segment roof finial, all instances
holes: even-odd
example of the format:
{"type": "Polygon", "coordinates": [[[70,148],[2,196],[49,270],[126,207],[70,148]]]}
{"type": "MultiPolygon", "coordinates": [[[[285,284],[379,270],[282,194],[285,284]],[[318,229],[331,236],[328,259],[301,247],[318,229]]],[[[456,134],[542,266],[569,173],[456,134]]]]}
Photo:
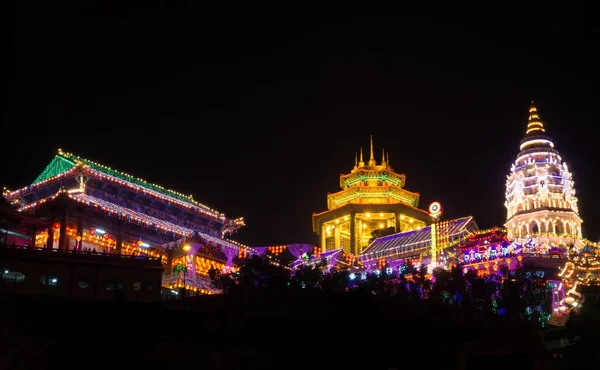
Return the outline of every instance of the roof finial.
{"type": "Polygon", "coordinates": [[[536,135],[543,134],[545,131],[543,123],[540,118],[537,109],[532,98],[530,109],[529,107],[529,114],[528,123],[527,127],[526,134],[536,135]]]}
{"type": "Polygon", "coordinates": [[[364,166],[363,153],[362,148],[360,148],[360,154],[359,167],[360,167],[364,166]]]}
{"type": "Polygon", "coordinates": [[[388,151],[387,153],[387,166],[389,167],[390,166],[389,153],[388,151]]]}
{"type": "Polygon", "coordinates": [[[373,146],[373,142],[372,135],[370,137],[370,155],[369,164],[370,166],[375,165],[374,154],[373,146]]]}
{"type": "Polygon", "coordinates": [[[358,155],[359,154],[355,153],[355,169],[358,165],[358,155]]]}
{"type": "Polygon", "coordinates": [[[386,164],[386,160],[385,151],[382,147],[382,163],[380,164],[384,165],[386,164]]]}

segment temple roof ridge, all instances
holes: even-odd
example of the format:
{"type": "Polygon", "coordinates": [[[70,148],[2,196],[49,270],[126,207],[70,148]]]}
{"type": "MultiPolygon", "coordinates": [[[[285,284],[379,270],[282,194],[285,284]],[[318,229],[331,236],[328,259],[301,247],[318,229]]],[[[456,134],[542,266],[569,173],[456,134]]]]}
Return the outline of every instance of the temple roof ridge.
{"type": "Polygon", "coordinates": [[[201,212],[209,214],[226,222],[233,222],[234,224],[243,223],[243,218],[240,218],[232,220],[226,219],[224,214],[194,200],[191,195],[186,195],[159,185],[150,183],[142,179],[87,159],[80,157],[58,148],[58,152],[50,163],[46,167],[42,173],[34,180],[33,184],[14,191],[10,191],[6,190],[3,195],[8,198],[14,197],[37,186],[42,184],[51,179],[71,173],[79,167],[83,166],[89,168],[92,172],[96,172],[104,176],[112,177],[117,181],[122,181],[133,186],[138,186],[150,192],[154,192],[168,198],[187,206],[197,207],[201,212]]]}

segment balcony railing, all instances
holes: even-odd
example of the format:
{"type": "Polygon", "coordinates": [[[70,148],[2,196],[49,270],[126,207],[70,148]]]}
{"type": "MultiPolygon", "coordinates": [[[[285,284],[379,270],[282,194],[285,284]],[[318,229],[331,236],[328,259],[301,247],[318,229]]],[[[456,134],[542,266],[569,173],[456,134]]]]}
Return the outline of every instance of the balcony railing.
{"type": "Polygon", "coordinates": [[[161,266],[161,260],[157,257],[152,257],[145,255],[131,255],[112,253],[100,253],[92,251],[71,250],[59,249],[52,249],[37,247],[4,244],[0,244],[0,253],[2,250],[9,251],[13,251],[27,254],[34,256],[53,258],[60,258],[62,257],[82,260],[99,261],[105,260],[106,262],[111,261],[137,261],[147,263],[154,265],[161,266]]]}

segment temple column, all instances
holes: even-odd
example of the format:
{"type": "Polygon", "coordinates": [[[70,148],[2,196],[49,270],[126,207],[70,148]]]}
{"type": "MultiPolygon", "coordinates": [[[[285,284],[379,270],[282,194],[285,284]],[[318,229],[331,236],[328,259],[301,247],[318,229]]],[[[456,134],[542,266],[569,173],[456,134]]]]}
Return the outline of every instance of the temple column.
{"type": "Polygon", "coordinates": [[[49,250],[53,249],[54,241],[54,231],[53,227],[54,223],[54,220],[52,220],[51,224],[48,228],[48,237],[46,243],[46,249],[50,249],[49,250]]]}
{"type": "Polygon", "coordinates": [[[359,218],[358,222],[357,241],[357,249],[360,250],[362,249],[362,237],[364,228],[363,227],[363,220],[359,218]]]}
{"type": "Polygon", "coordinates": [[[326,240],[327,237],[325,227],[322,223],[321,228],[321,238],[322,248],[322,252],[325,252],[326,250],[327,245],[326,240]]]}
{"type": "Polygon", "coordinates": [[[172,267],[173,261],[173,256],[174,252],[173,249],[167,249],[166,253],[167,255],[167,260],[165,268],[165,273],[167,274],[171,274],[173,270],[173,265],[172,267]]]}
{"type": "MultiPolygon", "coordinates": [[[[334,249],[340,248],[341,246],[341,238],[340,227],[335,227],[334,232],[334,244],[335,248],[334,249]]],[[[345,253],[350,252],[348,251],[344,251],[345,253]]]]}
{"type": "Polygon", "coordinates": [[[357,235],[356,234],[356,216],[355,212],[352,212],[350,216],[350,246],[350,253],[355,255],[357,254],[356,239],[357,235]]]}
{"type": "Polygon", "coordinates": [[[119,220],[117,224],[117,230],[115,238],[116,238],[116,244],[115,246],[117,255],[118,254],[122,254],[123,237],[122,228],[122,222],[119,220]]]}
{"type": "Polygon", "coordinates": [[[30,233],[31,241],[30,247],[34,248],[35,246],[36,237],[37,231],[37,227],[36,225],[32,225],[30,228],[29,233],[30,233]]]}
{"type": "Polygon", "coordinates": [[[400,215],[399,213],[395,213],[395,225],[396,231],[397,233],[401,232],[400,215]]]}
{"type": "Polygon", "coordinates": [[[200,244],[195,244],[189,254],[189,266],[190,268],[188,269],[191,277],[195,279],[197,274],[196,267],[196,257],[198,252],[200,248],[200,244]]]}
{"type": "Polygon", "coordinates": [[[82,249],[83,237],[83,222],[82,217],[80,212],[78,220],[76,236],[76,247],[77,251],[82,249]]]}
{"type": "Polygon", "coordinates": [[[64,250],[68,249],[67,240],[67,211],[66,209],[62,211],[62,212],[60,224],[59,239],[59,243],[58,248],[60,250],[64,250]]]}

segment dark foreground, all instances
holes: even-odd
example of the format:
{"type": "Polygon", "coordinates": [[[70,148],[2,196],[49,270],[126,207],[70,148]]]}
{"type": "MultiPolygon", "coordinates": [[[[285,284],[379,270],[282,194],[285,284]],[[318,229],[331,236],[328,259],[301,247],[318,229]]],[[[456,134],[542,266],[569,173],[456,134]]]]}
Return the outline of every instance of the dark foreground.
{"type": "Polygon", "coordinates": [[[543,335],[529,326],[496,316],[470,315],[447,307],[418,302],[414,305],[377,301],[374,297],[310,296],[297,296],[229,301],[223,297],[212,296],[199,301],[175,302],[169,306],[131,303],[89,303],[47,299],[4,297],[1,302],[0,325],[3,334],[0,369],[62,369],[74,366],[89,369],[134,368],[153,369],[313,369],[317,368],[364,369],[386,369],[416,367],[427,369],[548,369],[569,368],[574,365],[554,358],[544,345],[543,335]]]}

